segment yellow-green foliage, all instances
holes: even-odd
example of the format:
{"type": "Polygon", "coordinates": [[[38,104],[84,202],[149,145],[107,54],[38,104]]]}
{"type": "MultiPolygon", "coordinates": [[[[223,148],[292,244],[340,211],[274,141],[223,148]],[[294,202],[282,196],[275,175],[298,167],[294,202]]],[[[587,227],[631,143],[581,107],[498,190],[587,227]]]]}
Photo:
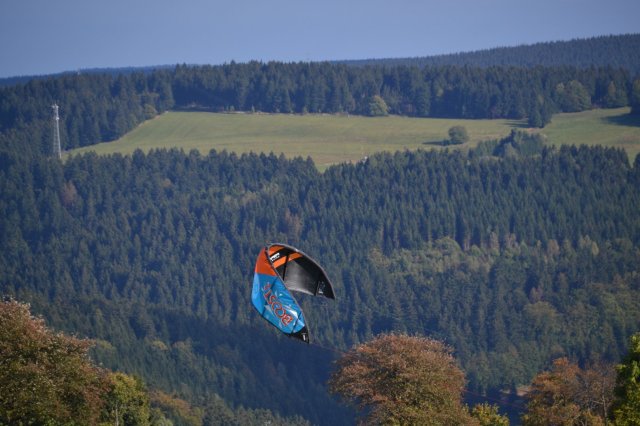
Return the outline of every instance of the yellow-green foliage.
{"type": "Polygon", "coordinates": [[[622,363],[617,366],[616,400],[612,411],[616,425],[622,425],[627,426],[636,425],[640,425],[640,333],[636,333],[630,339],[630,345],[629,350],[622,363]]]}

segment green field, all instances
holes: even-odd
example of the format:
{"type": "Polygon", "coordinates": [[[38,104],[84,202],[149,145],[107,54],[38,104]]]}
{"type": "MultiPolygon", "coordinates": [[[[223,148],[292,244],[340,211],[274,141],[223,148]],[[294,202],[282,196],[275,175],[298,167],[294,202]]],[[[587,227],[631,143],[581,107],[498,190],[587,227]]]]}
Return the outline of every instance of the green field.
{"type": "Polygon", "coordinates": [[[640,152],[640,118],[629,116],[630,108],[620,108],[618,109],[594,110],[577,113],[568,113],[554,115],[550,124],[539,132],[547,136],[549,143],[556,145],[568,144],[573,145],[601,145],[609,147],[621,148],[626,150],[631,162],[640,152]]]}
{"type": "MultiPolygon", "coordinates": [[[[471,140],[465,146],[472,147],[482,140],[501,138],[509,134],[512,128],[526,128],[526,121],[502,120],[477,120],[413,118],[394,116],[372,118],[359,116],[324,115],[248,114],[241,113],[221,114],[202,112],[168,112],[143,124],[117,141],[95,145],[71,151],[70,155],[93,150],[102,155],[116,152],[130,153],[137,149],[147,151],[153,148],[180,148],[187,152],[194,149],[206,154],[212,149],[243,153],[247,152],[284,153],[287,157],[310,156],[321,170],[334,163],[356,161],[375,152],[421,149],[441,149],[439,142],[447,138],[448,129],[455,125],[465,125],[471,140]]],[[[628,119],[628,108],[609,110],[596,110],[573,114],[555,115],[551,124],[540,131],[548,137],[548,142],[554,144],[599,144],[624,148],[634,157],[640,150],[640,121],[628,119]]]]}

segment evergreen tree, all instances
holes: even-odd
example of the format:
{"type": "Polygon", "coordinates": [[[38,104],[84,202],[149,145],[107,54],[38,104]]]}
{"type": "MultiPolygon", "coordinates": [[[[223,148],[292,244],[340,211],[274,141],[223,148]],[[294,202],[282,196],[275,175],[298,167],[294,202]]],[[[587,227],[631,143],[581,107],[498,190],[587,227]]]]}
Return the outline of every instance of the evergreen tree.
{"type": "Polygon", "coordinates": [[[617,377],[615,391],[615,401],[611,411],[616,425],[623,425],[627,426],[636,425],[640,425],[640,333],[637,333],[630,337],[628,351],[621,364],[616,367],[617,371],[617,377]]]}
{"type": "Polygon", "coordinates": [[[635,79],[632,86],[631,101],[631,110],[632,114],[636,115],[640,115],[640,79],[635,79]]]}

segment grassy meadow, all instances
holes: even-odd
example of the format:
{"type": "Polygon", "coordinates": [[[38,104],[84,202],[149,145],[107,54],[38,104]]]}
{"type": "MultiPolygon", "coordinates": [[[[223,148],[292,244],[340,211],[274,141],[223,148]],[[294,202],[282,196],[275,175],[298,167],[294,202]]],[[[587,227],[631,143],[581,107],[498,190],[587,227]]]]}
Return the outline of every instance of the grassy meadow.
{"type": "Polygon", "coordinates": [[[547,136],[549,144],[560,145],[566,144],[571,145],[600,145],[617,148],[621,148],[626,150],[631,162],[635,159],[636,155],[640,154],[640,117],[629,116],[630,108],[619,108],[617,109],[593,110],[576,113],[567,113],[554,115],[550,124],[539,131],[547,136]]]}
{"type": "MultiPolygon", "coordinates": [[[[504,137],[514,128],[526,128],[526,121],[504,120],[478,120],[414,118],[396,116],[372,117],[333,115],[246,114],[242,113],[221,114],[205,112],[167,112],[143,124],[119,140],[70,151],[67,155],[96,150],[98,154],[130,153],[137,149],[145,151],[155,148],[181,148],[186,152],[195,149],[205,154],[212,149],[244,153],[248,152],[283,153],[288,157],[311,156],[320,170],[332,164],[356,161],[375,152],[420,149],[442,149],[440,142],[448,137],[448,129],[455,125],[463,125],[467,130],[471,139],[464,147],[474,147],[479,141],[504,137]]],[[[551,144],[602,144],[626,149],[632,160],[640,151],[640,120],[630,120],[627,108],[609,110],[595,110],[572,114],[556,114],[551,124],[540,130],[551,144]]]]}

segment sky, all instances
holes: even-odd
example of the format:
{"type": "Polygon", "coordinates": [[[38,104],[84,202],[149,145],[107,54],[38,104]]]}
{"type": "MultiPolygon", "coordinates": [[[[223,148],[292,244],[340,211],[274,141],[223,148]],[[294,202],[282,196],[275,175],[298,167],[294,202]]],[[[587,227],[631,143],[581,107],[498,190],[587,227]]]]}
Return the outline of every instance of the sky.
{"type": "Polygon", "coordinates": [[[0,77],[48,74],[86,69],[185,64],[219,64],[254,60],[290,62],[355,59],[417,57],[606,35],[640,33],[640,0],[315,0],[0,0],[0,77]]]}

